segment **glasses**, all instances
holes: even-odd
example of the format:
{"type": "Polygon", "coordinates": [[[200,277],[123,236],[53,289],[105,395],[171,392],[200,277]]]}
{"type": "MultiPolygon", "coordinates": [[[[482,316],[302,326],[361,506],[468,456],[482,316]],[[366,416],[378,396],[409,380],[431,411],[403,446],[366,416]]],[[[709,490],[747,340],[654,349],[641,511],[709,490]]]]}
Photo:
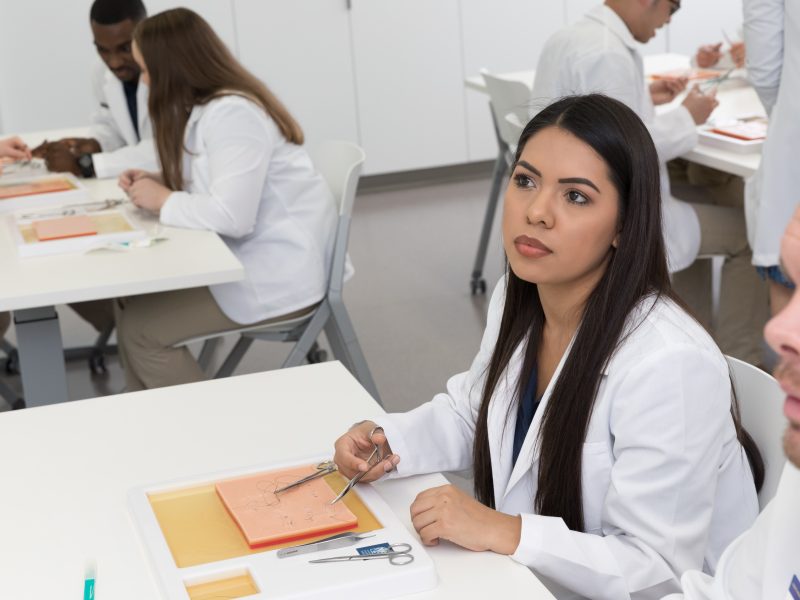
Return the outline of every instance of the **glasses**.
{"type": "Polygon", "coordinates": [[[674,15],[681,7],[681,0],[668,0],[671,6],[670,7],[670,16],[674,15]]]}

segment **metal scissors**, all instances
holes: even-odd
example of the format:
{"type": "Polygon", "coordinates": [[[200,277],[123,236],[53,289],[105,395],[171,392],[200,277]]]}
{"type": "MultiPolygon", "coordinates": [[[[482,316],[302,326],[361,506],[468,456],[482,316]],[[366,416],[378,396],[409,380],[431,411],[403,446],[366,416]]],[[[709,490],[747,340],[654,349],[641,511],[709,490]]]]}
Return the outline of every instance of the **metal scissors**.
{"type": "Polygon", "coordinates": [[[370,431],[369,438],[374,448],[372,452],[366,461],[368,466],[367,470],[356,474],[347,484],[343,489],[329,504],[335,504],[347,495],[351,490],[371,469],[382,461],[383,457],[379,446],[372,441],[373,435],[378,430],[383,431],[383,427],[377,426],[370,431]]]}
{"type": "Polygon", "coordinates": [[[318,478],[337,471],[337,467],[332,460],[320,462],[316,467],[316,471],[312,474],[295,481],[274,491],[275,494],[283,492],[318,478]]]}
{"type": "Polygon", "coordinates": [[[411,553],[412,546],[404,542],[400,544],[390,544],[388,549],[383,552],[371,554],[365,554],[345,555],[319,559],[309,561],[309,563],[325,563],[340,562],[363,561],[386,559],[392,566],[401,566],[409,564],[414,561],[414,557],[411,553]]]}
{"type": "Polygon", "coordinates": [[[714,78],[703,81],[698,84],[700,87],[707,86],[709,90],[713,87],[718,87],[722,83],[728,79],[729,79],[731,75],[735,68],[731,68],[722,74],[714,78]]]}
{"type": "MultiPolygon", "coordinates": [[[[369,433],[369,438],[374,448],[372,452],[366,461],[369,467],[367,471],[357,473],[353,478],[351,478],[343,489],[329,504],[334,504],[341,500],[366,474],[371,468],[380,463],[383,457],[379,446],[372,442],[372,437],[375,432],[379,430],[383,431],[383,428],[377,426],[369,433]]],[[[318,464],[314,473],[275,490],[275,494],[283,492],[338,470],[337,466],[331,459],[318,464]]]]}

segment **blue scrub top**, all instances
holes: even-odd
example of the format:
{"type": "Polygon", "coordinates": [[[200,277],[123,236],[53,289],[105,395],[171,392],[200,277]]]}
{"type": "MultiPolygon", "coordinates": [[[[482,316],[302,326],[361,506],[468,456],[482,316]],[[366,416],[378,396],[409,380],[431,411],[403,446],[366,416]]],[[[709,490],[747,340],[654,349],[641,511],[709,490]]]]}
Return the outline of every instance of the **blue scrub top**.
{"type": "Polygon", "coordinates": [[[536,398],[536,392],[538,380],[536,368],[535,364],[524,392],[522,400],[519,405],[514,435],[512,458],[512,464],[516,463],[525,438],[532,422],[541,400],[536,398]]]}

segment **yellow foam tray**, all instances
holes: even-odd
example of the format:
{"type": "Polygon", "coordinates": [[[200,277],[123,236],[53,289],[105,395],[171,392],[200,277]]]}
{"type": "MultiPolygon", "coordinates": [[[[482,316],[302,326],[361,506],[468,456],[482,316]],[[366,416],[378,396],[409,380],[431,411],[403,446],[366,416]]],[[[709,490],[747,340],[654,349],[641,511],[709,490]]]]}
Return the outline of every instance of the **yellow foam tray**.
{"type": "MultiPolygon", "coordinates": [[[[263,552],[322,539],[327,536],[316,536],[303,540],[251,549],[243,535],[215,491],[215,481],[207,484],[165,492],[148,494],[148,499],[177,566],[181,568],[190,567],[263,552]]],[[[354,490],[342,500],[358,519],[358,527],[351,531],[357,532],[369,532],[383,527],[354,490]]],[[[324,479],[338,495],[347,482],[339,473],[328,474],[324,479]]]]}

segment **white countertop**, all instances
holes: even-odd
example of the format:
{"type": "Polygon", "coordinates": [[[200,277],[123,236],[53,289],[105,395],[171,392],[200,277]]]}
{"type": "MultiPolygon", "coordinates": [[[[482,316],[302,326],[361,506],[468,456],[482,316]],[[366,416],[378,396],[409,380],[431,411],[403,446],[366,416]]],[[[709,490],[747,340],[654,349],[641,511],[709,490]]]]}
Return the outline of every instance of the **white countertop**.
{"type": "MultiPolygon", "coordinates": [[[[196,475],[331,453],[334,440],[354,422],[381,410],[339,362],[328,363],[68,403],[0,414],[0,479],[3,483],[0,523],[0,596],[13,599],[78,598],[82,590],[85,561],[97,561],[97,595],[98,599],[139,600],[159,597],[156,581],[128,511],[126,494],[133,488],[196,475]]],[[[437,589],[413,598],[459,598],[548,599],[553,598],[529,570],[506,557],[488,553],[476,553],[445,543],[429,549],[440,579],[437,589]]],[[[446,481],[438,474],[380,483],[375,487],[409,529],[408,507],[418,492],[446,481]]]]}

